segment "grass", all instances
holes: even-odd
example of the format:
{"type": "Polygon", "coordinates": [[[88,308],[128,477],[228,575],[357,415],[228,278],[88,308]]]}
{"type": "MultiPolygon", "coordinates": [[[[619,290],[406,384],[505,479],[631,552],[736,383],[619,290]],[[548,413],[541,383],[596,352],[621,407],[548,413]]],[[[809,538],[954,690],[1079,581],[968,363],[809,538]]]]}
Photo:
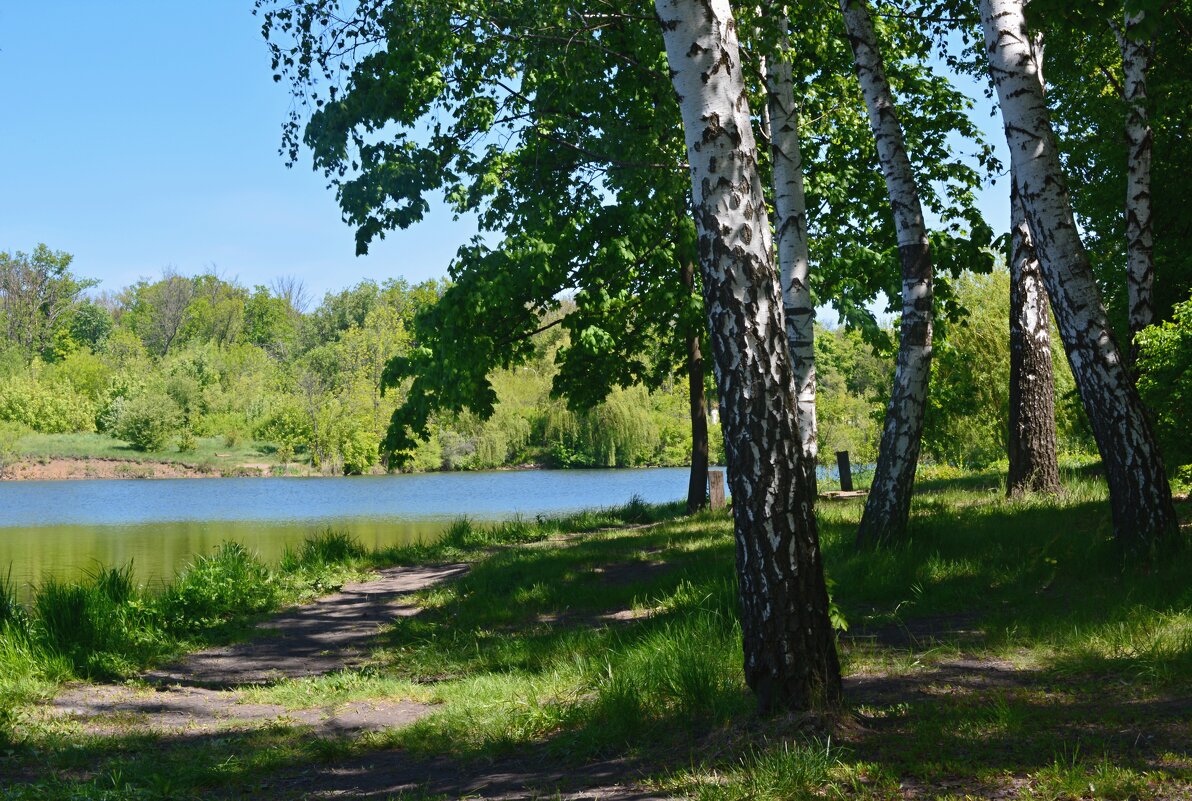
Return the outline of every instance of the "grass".
{"type": "Polygon", "coordinates": [[[51,580],[37,588],[29,610],[16,603],[11,581],[0,582],[0,746],[21,737],[15,726],[21,706],[46,696],[59,683],[70,680],[110,680],[130,677],[142,669],[187,650],[236,638],[263,614],[288,603],[308,599],[368,571],[360,549],[339,532],[327,531],[312,536],[281,565],[273,569],[237,543],[223,543],[213,553],[199,556],[159,593],[150,594],[133,583],[131,566],[97,569],[82,581],[66,582],[51,580]]]}
{"type": "MultiPolygon", "coordinates": [[[[470,561],[469,574],[418,594],[421,615],[394,619],[364,667],[253,689],[244,698],[298,709],[399,697],[432,704],[433,713],[411,725],[351,739],[315,737],[298,725],[184,738],[126,733],[84,734],[75,723],[11,722],[12,744],[0,767],[28,780],[0,790],[0,798],[183,798],[274,793],[270,778],[301,767],[361,759],[399,747],[413,760],[449,757],[465,771],[513,758],[568,768],[579,780],[593,759],[624,759],[625,770],[660,791],[704,799],[967,797],[996,795],[1020,799],[1185,797],[1192,792],[1192,548],[1150,565],[1122,566],[1111,537],[1103,487],[1083,469],[1068,472],[1060,498],[1006,501],[995,473],[932,478],[919,489],[907,542],[891,550],[858,552],[852,544],[861,501],[820,504],[823,553],[849,633],[841,639],[849,709],[825,721],[797,717],[757,718],[741,673],[730,520],[708,512],[691,517],[637,503],[557,520],[513,521],[488,528],[459,520],[440,542],[365,554],[348,539],[329,535],[295,550],[267,574],[233,559],[251,577],[239,585],[310,583],[324,565],[470,561]]],[[[26,699],[65,676],[85,672],[76,662],[48,661],[24,678],[26,699]]],[[[24,636],[0,636],[0,683],[11,651],[39,646],[36,608],[24,636]]],[[[260,596],[226,597],[212,590],[212,620],[233,619],[260,596]]],[[[86,593],[111,599],[128,594],[117,570],[91,577],[86,593]]],[[[220,584],[196,566],[197,587],[220,584]]],[[[202,627],[187,634],[192,644],[212,636],[202,627]]],[[[180,619],[207,620],[189,606],[180,619]]]]}

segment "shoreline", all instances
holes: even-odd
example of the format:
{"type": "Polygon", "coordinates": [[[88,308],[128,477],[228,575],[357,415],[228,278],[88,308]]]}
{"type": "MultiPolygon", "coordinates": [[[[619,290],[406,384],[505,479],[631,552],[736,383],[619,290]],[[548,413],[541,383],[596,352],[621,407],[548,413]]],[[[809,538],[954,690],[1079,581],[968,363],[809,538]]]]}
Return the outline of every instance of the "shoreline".
{"type": "MultiPolygon", "coordinates": [[[[250,463],[226,467],[192,463],[108,458],[104,457],[36,457],[16,460],[0,469],[0,482],[108,479],[148,479],[251,477],[268,477],[274,475],[274,469],[284,466],[267,463],[250,463]]],[[[291,467],[282,475],[289,475],[291,467]]]]}
{"type": "MultiPolygon", "coordinates": [[[[201,463],[126,459],[106,457],[62,457],[28,457],[18,458],[0,468],[0,482],[135,479],[145,480],[292,477],[343,477],[336,474],[326,474],[302,464],[291,463],[286,465],[264,462],[251,462],[225,466],[201,463]]],[[[567,470],[573,468],[552,468],[540,462],[498,467],[483,471],[409,471],[421,474],[456,472],[517,472],[539,470],[567,470]]],[[[653,468],[659,465],[643,465],[636,468],[609,467],[605,468],[579,468],[612,470],[653,468]]],[[[364,475],[387,475],[386,471],[378,470],[364,475]]]]}

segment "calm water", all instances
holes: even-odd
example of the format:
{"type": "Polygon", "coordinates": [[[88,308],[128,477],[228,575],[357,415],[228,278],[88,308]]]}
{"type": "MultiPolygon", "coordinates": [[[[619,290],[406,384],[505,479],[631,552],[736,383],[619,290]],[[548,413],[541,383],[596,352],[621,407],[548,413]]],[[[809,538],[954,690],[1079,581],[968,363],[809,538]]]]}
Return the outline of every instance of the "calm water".
{"type": "Polygon", "coordinates": [[[636,494],[652,504],[685,498],[688,472],[684,467],[631,470],[583,470],[447,473],[346,478],[283,478],[59,481],[0,483],[0,576],[11,566],[13,580],[23,590],[49,577],[74,577],[98,565],[132,563],[139,580],[150,583],[169,577],[197,553],[207,552],[224,540],[237,540],[273,561],[286,547],[327,526],[349,531],[368,547],[402,544],[438,536],[451,520],[465,515],[476,520],[497,520],[519,515],[528,517],[623,504],[636,494]]]}

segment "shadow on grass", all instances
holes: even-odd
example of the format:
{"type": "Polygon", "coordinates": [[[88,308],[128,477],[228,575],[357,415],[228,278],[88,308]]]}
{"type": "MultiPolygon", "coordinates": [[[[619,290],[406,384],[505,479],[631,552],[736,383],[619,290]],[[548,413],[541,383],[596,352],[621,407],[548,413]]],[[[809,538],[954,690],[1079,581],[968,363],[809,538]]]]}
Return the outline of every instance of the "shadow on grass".
{"type": "Polygon", "coordinates": [[[941,489],[917,498],[910,542],[889,551],[857,553],[851,546],[859,504],[820,509],[825,561],[836,583],[836,595],[857,628],[891,626],[909,636],[843,644],[847,657],[873,651],[897,666],[883,674],[858,672],[845,687],[858,722],[833,733],[836,750],[807,746],[821,767],[801,774],[790,767],[807,738],[801,719],[758,720],[741,675],[730,520],[714,514],[574,538],[563,528],[523,526],[497,536],[461,524],[447,542],[421,556],[469,552],[475,563],[467,577],[422,592],[423,614],[397,621],[380,641],[371,671],[425,684],[438,704],[433,714],[407,727],[350,740],[321,738],[304,729],[278,726],[256,732],[147,738],[44,735],[33,752],[7,760],[27,776],[66,775],[75,788],[123,782],[130,797],[237,796],[265,791],[273,797],[301,796],[315,789],[356,797],[397,793],[465,795],[532,786],[546,792],[620,782],[644,772],[675,776],[674,785],[706,798],[790,798],[833,787],[860,799],[895,796],[903,776],[930,785],[930,794],[978,792],[1021,782],[1043,787],[1116,775],[1122,798],[1155,796],[1145,788],[1190,780],[1189,656],[1192,641],[1181,634],[1190,615],[1192,562],[1185,552],[1145,572],[1123,568],[1109,539],[1104,497],[1085,487],[1058,501],[1007,502],[997,494],[941,489]],[[767,759],[787,784],[757,785],[767,759]]]}

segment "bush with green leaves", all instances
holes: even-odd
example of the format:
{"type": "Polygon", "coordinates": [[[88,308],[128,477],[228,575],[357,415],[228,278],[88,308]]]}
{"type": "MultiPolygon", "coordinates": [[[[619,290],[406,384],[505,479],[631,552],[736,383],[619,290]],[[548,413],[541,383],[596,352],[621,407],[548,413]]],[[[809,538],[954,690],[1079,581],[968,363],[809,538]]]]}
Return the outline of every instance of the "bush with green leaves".
{"type": "Polygon", "coordinates": [[[20,424],[40,433],[66,433],[95,431],[96,405],[68,384],[62,383],[49,384],[27,375],[14,378],[0,386],[0,421],[6,421],[20,424]]]}
{"type": "Polygon", "coordinates": [[[1168,468],[1179,477],[1181,468],[1192,465],[1192,358],[1192,297],[1189,301],[1176,305],[1172,320],[1148,327],[1138,334],[1138,390],[1153,414],[1157,432],[1168,468]]]}
{"type": "Polygon", "coordinates": [[[173,399],[164,393],[148,392],[123,401],[117,412],[111,431],[115,436],[128,442],[134,449],[142,451],[157,451],[162,449],[170,439],[176,435],[182,425],[182,415],[173,399]]]}
{"type": "Polygon", "coordinates": [[[369,431],[363,426],[348,420],[339,430],[338,449],[343,465],[343,472],[347,475],[360,475],[368,472],[379,460],[379,436],[369,431]]]}

